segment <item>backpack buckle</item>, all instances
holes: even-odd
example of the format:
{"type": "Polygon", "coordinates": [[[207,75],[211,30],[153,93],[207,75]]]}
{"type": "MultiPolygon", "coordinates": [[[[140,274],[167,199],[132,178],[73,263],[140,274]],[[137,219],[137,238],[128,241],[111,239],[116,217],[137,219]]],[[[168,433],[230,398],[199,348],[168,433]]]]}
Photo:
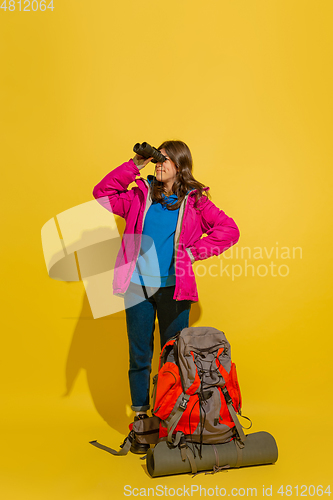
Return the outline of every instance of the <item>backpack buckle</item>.
{"type": "Polygon", "coordinates": [[[188,402],[188,399],[183,398],[182,402],[180,403],[179,408],[183,410],[184,411],[186,410],[188,402]]]}
{"type": "Polygon", "coordinates": [[[234,403],[233,402],[231,396],[230,396],[228,391],[226,387],[224,387],[226,386],[222,387],[222,391],[224,395],[227,405],[234,403]]]}

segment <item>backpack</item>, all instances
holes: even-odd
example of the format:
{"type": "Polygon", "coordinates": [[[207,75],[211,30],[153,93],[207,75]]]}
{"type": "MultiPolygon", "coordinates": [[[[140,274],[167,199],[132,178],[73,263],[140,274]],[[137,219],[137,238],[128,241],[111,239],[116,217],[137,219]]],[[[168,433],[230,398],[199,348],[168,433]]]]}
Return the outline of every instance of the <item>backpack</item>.
{"type": "Polygon", "coordinates": [[[231,360],[231,348],[223,332],[211,327],[190,327],[184,329],[164,345],[160,355],[158,375],[154,377],[153,406],[152,414],[160,419],[159,434],[159,440],[163,439],[176,445],[182,438],[193,443],[219,444],[228,442],[235,437],[244,443],[245,436],[236,414],[241,415],[241,394],[236,371],[236,366],[231,360]]]}
{"type": "Polygon", "coordinates": [[[156,444],[148,450],[146,458],[147,471],[151,477],[156,477],[190,472],[194,474],[205,471],[216,471],[245,466],[272,464],[278,459],[278,450],[274,437],[265,431],[245,435],[236,414],[241,415],[241,394],[237,378],[236,367],[231,360],[230,346],[223,332],[211,327],[192,327],[184,329],[166,343],[160,354],[158,374],[154,378],[153,405],[153,416],[130,423],[130,433],[125,439],[118,452],[95,441],[90,441],[93,445],[115,455],[127,455],[133,439],[146,444],[156,444]]]}

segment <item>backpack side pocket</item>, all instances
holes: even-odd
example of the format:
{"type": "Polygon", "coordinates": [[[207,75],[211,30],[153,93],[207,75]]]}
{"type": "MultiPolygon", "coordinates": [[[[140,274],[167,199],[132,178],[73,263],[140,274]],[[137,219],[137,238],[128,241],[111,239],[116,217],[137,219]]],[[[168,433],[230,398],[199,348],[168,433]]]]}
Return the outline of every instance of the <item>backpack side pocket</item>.
{"type": "Polygon", "coordinates": [[[178,368],[176,364],[171,362],[166,362],[159,371],[156,389],[155,406],[154,404],[153,414],[163,420],[168,417],[174,406],[179,396],[182,392],[181,382],[178,368]]]}
{"type": "Polygon", "coordinates": [[[241,394],[237,376],[236,367],[236,365],[232,362],[230,371],[229,375],[229,379],[226,385],[230,396],[232,398],[234,410],[238,413],[240,411],[242,404],[241,394]]]}

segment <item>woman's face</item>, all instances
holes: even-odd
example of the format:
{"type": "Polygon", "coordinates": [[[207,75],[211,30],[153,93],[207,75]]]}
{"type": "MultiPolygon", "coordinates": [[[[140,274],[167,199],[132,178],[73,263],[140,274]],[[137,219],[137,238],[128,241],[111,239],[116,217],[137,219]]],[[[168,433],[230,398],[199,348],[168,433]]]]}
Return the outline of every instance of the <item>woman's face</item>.
{"type": "Polygon", "coordinates": [[[159,151],[168,159],[162,163],[157,161],[156,165],[156,179],[161,182],[165,183],[169,190],[171,190],[173,184],[176,178],[177,173],[178,169],[173,161],[169,157],[163,148],[159,151]]]}

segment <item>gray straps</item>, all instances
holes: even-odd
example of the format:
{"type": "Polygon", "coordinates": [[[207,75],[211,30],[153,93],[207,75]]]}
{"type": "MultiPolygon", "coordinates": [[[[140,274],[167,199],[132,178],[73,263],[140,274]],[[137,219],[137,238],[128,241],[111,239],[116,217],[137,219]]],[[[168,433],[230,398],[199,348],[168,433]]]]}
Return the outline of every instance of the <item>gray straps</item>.
{"type": "Polygon", "coordinates": [[[235,442],[237,453],[237,459],[236,463],[234,467],[237,468],[238,468],[242,465],[243,459],[243,451],[244,445],[242,445],[239,441],[235,440],[235,442]]]}
{"type": "Polygon", "coordinates": [[[188,447],[184,450],[186,451],[186,455],[189,461],[191,467],[191,471],[194,475],[195,474],[198,472],[194,457],[192,452],[188,447]]]}
{"type": "Polygon", "coordinates": [[[177,410],[175,414],[170,421],[167,428],[168,432],[168,437],[167,439],[171,444],[172,440],[172,434],[185,410],[187,406],[188,402],[190,398],[190,395],[186,394],[184,394],[182,401],[177,410]]]}
{"type": "Polygon", "coordinates": [[[117,456],[127,455],[130,449],[132,443],[133,437],[133,431],[131,431],[129,435],[127,437],[124,442],[121,446],[121,448],[118,452],[115,450],[101,444],[96,440],[95,441],[91,441],[90,444],[111,454],[117,456]]]}
{"type": "Polygon", "coordinates": [[[214,403],[214,426],[217,426],[219,422],[219,418],[221,409],[221,400],[220,393],[216,387],[213,388],[213,393],[212,395],[214,403]]]}
{"type": "Polygon", "coordinates": [[[176,434],[175,439],[173,443],[174,446],[177,446],[180,442],[181,439],[183,435],[183,432],[179,431],[176,434]]]}
{"type": "Polygon", "coordinates": [[[228,408],[233,421],[234,421],[237,432],[240,440],[244,443],[246,439],[246,435],[245,435],[237,416],[237,415],[232,405],[227,403],[228,408]]]}
{"type": "Polygon", "coordinates": [[[233,404],[232,399],[229,394],[227,389],[225,385],[221,389],[225,398],[228,409],[231,417],[235,425],[237,432],[240,441],[244,443],[246,439],[246,435],[245,435],[242,427],[239,421],[236,413],[233,407],[232,402],[233,404]]]}
{"type": "Polygon", "coordinates": [[[211,445],[214,451],[216,462],[215,466],[218,468],[219,468],[219,457],[218,452],[214,444],[211,445]]]}

